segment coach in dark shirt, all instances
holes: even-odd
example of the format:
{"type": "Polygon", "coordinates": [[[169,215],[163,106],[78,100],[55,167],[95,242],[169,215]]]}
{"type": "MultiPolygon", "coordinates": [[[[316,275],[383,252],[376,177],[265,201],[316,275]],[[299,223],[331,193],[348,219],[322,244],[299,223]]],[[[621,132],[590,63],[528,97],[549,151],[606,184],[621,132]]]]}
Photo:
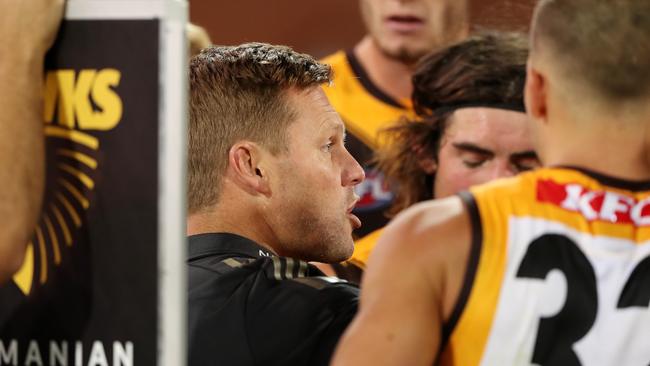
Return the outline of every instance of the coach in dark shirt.
{"type": "Polygon", "coordinates": [[[220,364],[230,365],[326,365],[341,334],[356,312],[357,304],[357,288],[344,283],[329,282],[321,273],[313,267],[295,259],[274,256],[250,240],[235,234],[199,234],[190,238],[190,325],[191,331],[190,365],[220,364]]]}
{"type": "Polygon", "coordinates": [[[352,230],[361,224],[351,212],[357,200],[352,188],[364,179],[363,171],[344,146],[345,133],[342,121],[330,105],[321,88],[331,77],[331,68],[286,47],[257,44],[247,44],[234,47],[215,47],[204,50],[190,61],[190,111],[188,171],[188,230],[190,244],[189,273],[189,365],[327,365],[338,339],[355,313],[359,289],[346,283],[326,277],[306,261],[338,262],[349,257],[353,251],[352,230]]]}

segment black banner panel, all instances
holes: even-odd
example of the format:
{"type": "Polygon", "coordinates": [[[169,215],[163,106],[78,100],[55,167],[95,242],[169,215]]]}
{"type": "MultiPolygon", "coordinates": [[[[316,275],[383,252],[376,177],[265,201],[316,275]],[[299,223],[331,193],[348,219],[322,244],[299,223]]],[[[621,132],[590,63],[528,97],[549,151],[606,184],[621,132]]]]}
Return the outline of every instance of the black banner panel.
{"type": "Polygon", "coordinates": [[[158,321],[158,257],[159,133],[160,87],[159,82],[160,20],[67,20],[63,22],[58,41],[46,57],[46,73],[43,82],[47,181],[41,216],[27,250],[23,266],[10,282],[0,287],[0,365],[156,365],[158,357],[157,343],[158,321]]]}

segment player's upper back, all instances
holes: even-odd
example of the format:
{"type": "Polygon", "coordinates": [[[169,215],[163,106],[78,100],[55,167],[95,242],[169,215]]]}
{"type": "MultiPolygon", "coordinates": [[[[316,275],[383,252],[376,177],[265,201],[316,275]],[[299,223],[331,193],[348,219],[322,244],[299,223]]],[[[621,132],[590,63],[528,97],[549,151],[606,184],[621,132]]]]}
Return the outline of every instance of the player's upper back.
{"type": "Polygon", "coordinates": [[[575,169],[544,169],[472,189],[473,204],[469,205],[475,229],[473,234],[478,258],[476,267],[467,269],[472,283],[463,312],[455,326],[441,356],[442,364],[465,365],[644,365],[650,364],[650,308],[650,182],[629,182],[575,169]]]}

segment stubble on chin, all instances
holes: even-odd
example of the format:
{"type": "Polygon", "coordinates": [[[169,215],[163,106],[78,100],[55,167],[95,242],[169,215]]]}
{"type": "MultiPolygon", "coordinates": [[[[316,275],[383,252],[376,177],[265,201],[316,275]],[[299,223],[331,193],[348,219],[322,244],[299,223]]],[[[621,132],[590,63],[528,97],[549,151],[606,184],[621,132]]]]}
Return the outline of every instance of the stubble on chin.
{"type": "Polygon", "coordinates": [[[412,65],[416,64],[419,60],[419,59],[425,55],[425,53],[420,51],[416,51],[410,50],[404,47],[398,49],[391,52],[386,50],[385,54],[391,58],[405,64],[412,65]]]}
{"type": "Polygon", "coordinates": [[[375,43],[378,47],[380,52],[388,58],[398,61],[405,64],[411,65],[415,65],[421,58],[427,54],[429,50],[419,49],[402,45],[397,47],[391,47],[387,45],[376,39],[375,38],[375,43]]]}
{"type": "Polygon", "coordinates": [[[296,258],[308,261],[316,261],[326,263],[336,263],[347,260],[351,255],[353,250],[352,229],[349,220],[344,216],[342,220],[325,220],[321,217],[314,217],[308,218],[303,216],[303,220],[296,226],[296,230],[294,234],[299,234],[286,246],[290,247],[296,258]]]}

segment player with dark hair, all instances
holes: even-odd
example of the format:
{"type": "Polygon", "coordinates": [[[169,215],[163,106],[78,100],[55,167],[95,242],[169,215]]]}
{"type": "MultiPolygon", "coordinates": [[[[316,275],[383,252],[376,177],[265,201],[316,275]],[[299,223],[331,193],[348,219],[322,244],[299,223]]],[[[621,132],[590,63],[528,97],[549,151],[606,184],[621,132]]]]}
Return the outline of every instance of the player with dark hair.
{"type": "MultiPolygon", "coordinates": [[[[417,121],[404,119],[379,134],[387,143],[377,151],[375,160],[378,168],[386,177],[395,194],[395,199],[390,211],[391,217],[417,202],[433,198],[444,198],[473,186],[498,178],[512,176],[539,166],[528,131],[528,120],[525,114],[523,97],[528,49],[526,36],[515,33],[489,33],[474,36],[422,58],[413,79],[414,91],[412,98],[418,117],[417,121]]],[[[347,264],[348,273],[354,273],[352,266],[364,270],[370,254],[383,230],[380,229],[357,241],[354,254],[347,264]]]]}

